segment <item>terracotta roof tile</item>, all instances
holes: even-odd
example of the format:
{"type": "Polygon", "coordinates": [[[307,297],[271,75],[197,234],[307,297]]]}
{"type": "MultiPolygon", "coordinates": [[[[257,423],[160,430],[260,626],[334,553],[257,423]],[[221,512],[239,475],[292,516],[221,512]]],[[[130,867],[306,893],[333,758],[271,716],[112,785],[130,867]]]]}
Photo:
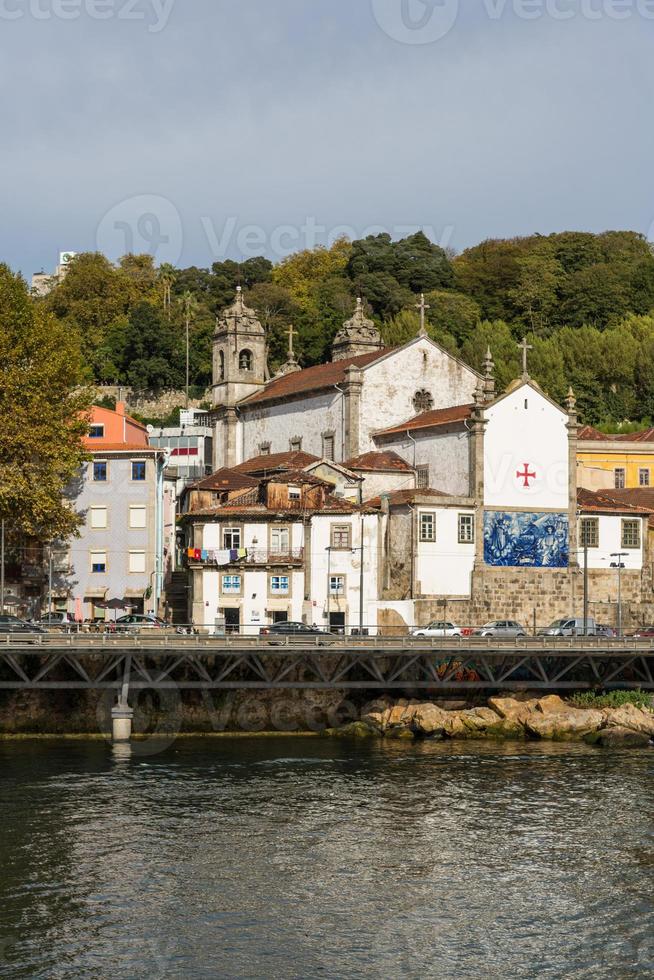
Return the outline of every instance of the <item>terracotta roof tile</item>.
{"type": "Polygon", "coordinates": [[[304,369],[273,380],[262,390],[244,399],[240,404],[249,405],[332,387],[345,381],[347,368],[351,366],[364,367],[386,356],[394,348],[384,348],[379,350],[333,362],[304,369]]]}
{"type": "Polygon", "coordinates": [[[463,421],[471,417],[474,405],[469,404],[433,410],[422,413],[399,425],[395,425],[389,428],[375,432],[375,436],[385,436],[399,434],[414,430],[439,426],[463,421]]]}
{"type": "Polygon", "coordinates": [[[603,433],[591,426],[583,426],[578,433],[578,437],[579,441],[603,441],[610,440],[612,437],[603,433]]]}
{"type": "Polygon", "coordinates": [[[83,439],[84,447],[95,455],[101,455],[110,452],[122,452],[154,454],[163,452],[162,450],[155,447],[140,444],[124,443],[104,443],[94,439],[83,439]]]}
{"type": "Polygon", "coordinates": [[[319,458],[303,451],[291,451],[283,453],[261,455],[248,460],[233,468],[236,472],[250,474],[269,474],[277,471],[300,470],[314,463],[319,462],[319,458]]]}
{"type": "Polygon", "coordinates": [[[645,505],[641,502],[645,499],[642,490],[611,490],[591,491],[580,487],[577,496],[579,506],[583,512],[626,513],[634,513],[635,515],[648,516],[654,513],[654,491],[649,503],[645,505]]]}
{"type": "Polygon", "coordinates": [[[221,468],[206,478],[192,485],[190,489],[199,490],[235,490],[249,488],[258,486],[259,481],[252,477],[229,468],[221,468]]]}
{"type": "Polygon", "coordinates": [[[370,472],[413,472],[413,468],[401,457],[393,451],[380,451],[378,452],[369,452],[349,460],[344,464],[348,469],[365,471],[370,472]]]}
{"type": "MultiPolygon", "coordinates": [[[[426,489],[408,489],[395,491],[384,495],[389,501],[389,506],[400,506],[414,503],[420,498],[433,500],[449,498],[453,495],[433,489],[426,489]]],[[[382,499],[380,495],[366,502],[364,506],[375,508],[381,507],[382,499]]]]}

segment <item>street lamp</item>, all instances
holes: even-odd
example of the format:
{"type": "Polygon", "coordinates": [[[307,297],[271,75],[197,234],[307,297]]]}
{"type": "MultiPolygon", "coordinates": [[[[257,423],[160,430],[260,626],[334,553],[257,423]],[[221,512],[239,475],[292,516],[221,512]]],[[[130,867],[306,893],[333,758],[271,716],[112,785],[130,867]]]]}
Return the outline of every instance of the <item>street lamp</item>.
{"type": "Polygon", "coordinates": [[[622,604],[621,581],[621,571],[624,566],[622,559],[628,556],[629,552],[620,552],[618,553],[611,553],[610,557],[613,559],[617,559],[618,581],[618,606],[617,627],[618,637],[622,639],[622,604]]]}

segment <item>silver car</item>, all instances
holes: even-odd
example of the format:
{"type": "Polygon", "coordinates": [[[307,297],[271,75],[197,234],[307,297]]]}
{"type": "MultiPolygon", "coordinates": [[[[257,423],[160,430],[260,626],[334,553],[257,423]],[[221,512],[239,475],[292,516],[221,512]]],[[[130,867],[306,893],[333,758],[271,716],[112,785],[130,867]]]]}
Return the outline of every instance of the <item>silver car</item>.
{"type": "Polygon", "coordinates": [[[415,637],[462,637],[462,632],[460,627],[451,622],[445,621],[437,621],[431,623],[424,627],[420,627],[413,630],[411,635],[415,637]]]}
{"type": "Polygon", "coordinates": [[[508,621],[494,621],[489,623],[474,631],[473,635],[476,636],[506,638],[527,637],[527,632],[523,626],[515,621],[508,621]]]}

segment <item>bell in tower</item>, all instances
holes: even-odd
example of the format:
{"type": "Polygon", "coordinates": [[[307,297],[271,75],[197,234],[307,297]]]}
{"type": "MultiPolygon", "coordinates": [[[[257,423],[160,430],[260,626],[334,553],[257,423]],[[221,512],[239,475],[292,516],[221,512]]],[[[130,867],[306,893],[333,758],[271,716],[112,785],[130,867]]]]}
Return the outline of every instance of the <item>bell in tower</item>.
{"type": "Polygon", "coordinates": [[[245,305],[240,285],[237,289],[235,302],[219,315],[213,341],[213,401],[216,406],[234,406],[267,383],[266,350],[266,338],[265,331],[254,310],[245,305]]]}

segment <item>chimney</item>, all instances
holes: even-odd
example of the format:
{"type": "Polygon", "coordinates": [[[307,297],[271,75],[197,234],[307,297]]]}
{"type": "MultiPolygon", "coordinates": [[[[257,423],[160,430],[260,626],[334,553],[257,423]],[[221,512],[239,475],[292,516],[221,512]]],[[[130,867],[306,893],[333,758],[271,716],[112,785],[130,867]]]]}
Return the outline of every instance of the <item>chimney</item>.
{"type": "Polygon", "coordinates": [[[126,405],[124,401],[117,401],[115,409],[116,413],[121,416],[125,416],[126,412],[126,405]]]}

